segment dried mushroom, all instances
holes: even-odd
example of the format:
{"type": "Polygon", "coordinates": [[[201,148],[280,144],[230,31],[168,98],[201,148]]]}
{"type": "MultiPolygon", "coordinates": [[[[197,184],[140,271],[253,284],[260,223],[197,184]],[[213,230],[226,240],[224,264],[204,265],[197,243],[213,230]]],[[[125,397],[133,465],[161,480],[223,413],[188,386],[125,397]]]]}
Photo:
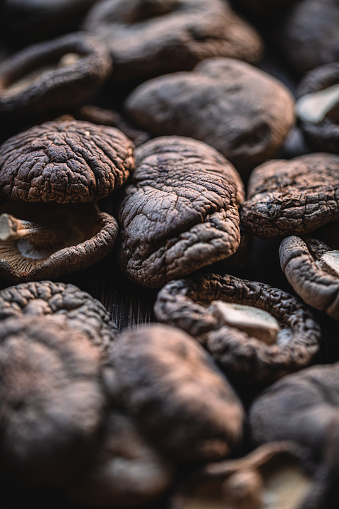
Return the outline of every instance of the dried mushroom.
{"type": "Polygon", "coordinates": [[[84,29],[96,33],[106,40],[111,52],[114,63],[113,79],[118,82],[133,79],[141,79],[169,72],[192,69],[195,64],[207,57],[228,56],[250,61],[257,61],[261,57],[263,46],[260,36],[248,23],[241,19],[232,11],[227,2],[218,0],[182,0],[107,0],[99,3],[90,10],[84,24],[84,29]]]}
{"type": "Polygon", "coordinates": [[[55,278],[63,274],[86,268],[99,261],[112,250],[118,235],[118,226],[116,220],[108,214],[100,212],[95,204],[64,205],[46,204],[18,204],[18,202],[10,202],[0,208],[0,276],[15,282],[19,282],[50,278],[55,278]]]}
{"type": "Polygon", "coordinates": [[[201,509],[202,507],[212,509],[319,509],[323,508],[325,484],[305,451],[291,442],[273,442],[260,447],[244,457],[208,465],[199,471],[181,486],[172,499],[171,509],[201,509]]]}
{"type": "Polygon", "coordinates": [[[170,282],[159,291],[154,308],[156,318],[160,321],[180,328],[190,334],[203,344],[221,368],[244,383],[262,382],[267,383],[308,365],[319,349],[320,330],[309,311],[291,295],[263,283],[243,280],[229,275],[205,274],[194,278],[179,280],[170,282]]]}
{"type": "Polygon", "coordinates": [[[101,350],[106,351],[115,337],[117,328],[101,302],[95,299],[89,294],[81,290],[72,284],[56,283],[49,281],[25,283],[6,288],[0,292],[0,320],[11,318],[20,318],[24,315],[38,317],[52,316],[64,318],[70,328],[74,328],[87,335],[93,344],[97,345],[101,350]]]}
{"type": "Polygon", "coordinates": [[[333,63],[318,67],[306,75],[299,85],[297,91],[298,99],[296,103],[296,112],[300,121],[301,127],[309,144],[315,149],[328,152],[339,153],[339,62],[333,62],[333,63]]]}
{"type": "Polygon", "coordinates": [[[5,119],[14,118],[41,113],[64,111],[68,108],[81,104],[93,95],[99,88],[111,72],[112,65],[110,56],[104,43],[99,39],[86,34],[73,33],[51,41],[44,42],[31,46],[12,56],[2,63],[0,67],[0,118],[5,119]]]}
{"type": "Polygon", "coordinates": [[[128,114],[137,126],[157,135],[173,135],[188,136],[202,141],[214,147],[233,163],[238,171],[245,175],[255,166],[273,155],[282,144],[294,122],[294,103],[291,94],[283,84],[268,74],[246,63],[235,59],[214,58],[204,60],[190,72],[182,72],[159,77],[139,85],[126,100],[125,107],[128,114]]]}
{"type": "Polygon", "coordinates": [[[230,256],[237,250],[240,240],[238,205],[243,201],[243,186],[239,176],[234,168],[223,156],[207,145],[192,139],[172,136],[153,139],[136,149],[136,167],[119,208],[119,220],[121,224],[121,237],[118,256],[120,264],[130,279],[145,286],[159,287],[172,279],[186,275],[203,266],[230,256]]]}
{"type": "Polygon", "coordinates": [[[308,304],[320,310],[324,311],[333,318],[339,321],[339,246],[338,223],[334,222],[329,224],[315,236],[306,236],[303,238],[292,236],[284,239],[280,245],[279,254],[281,267],[289,282],[300,297],[308,304]]]}
{"type": "Polygon", "coordinates": [[[247,200],[242,204],[241,218],[243,227],[258,236],[266,238],[295,234],[306,234],[328,223],[339,219],[339,156],[323,153],[314,153],[316,154],[305,155],[289,160],[272,160],[256,168],[251,175],[249,183],[247,200]]]}
{"type": "Polygon", "coordinates": [[[187,460],[216,460],[226,456],[242,436],[244,413],[242,406],[228,382],[218,370],[208,355],[192,338],[182,331],[172,327],[157,324],[141,328],[135,328],[121,334],[113,346],[112,355],[112,362],[116,371],[116,378],[112,386],[115,391],[117,383],[126,407],[152,442],[166,451],[169,457],[187,460]]]}
{"type": "Polygon", "coordinates": [[[26,482],[59,484],[70,478],[80,470],[82,463],[92,452],[102,420],[105,400],[100,380],[100,361],[99,350],[93,346],[85,335],[52,318],[30,317],[21,317],[4,320],[0,332],[0,376],[2,382],[0,386],[0,448],[1,452],[0,471],[5,478],[18,479],[26,482]]]}
{"type": "Polygon", "coordinates": [[[7,140],[0,148],[0,197],[5,199],[36,202],[81,203],[101,199],[123,184],[134,166],[133,144],[123,133],[114,128],[95,125],[85,121],[51,121],[31,128],[7,140]]]}
{"type": "Polygon", "coordinates": [[[146,441],[140,433],[136,423],[128,415],[121,412],[114,411],[109,414],[103,436],[92,461],[82,476],[67,487],[66,491],[69,497],[78,503],[101,508],[109,508],[116,507],[123,508],[136,507],[150,501],[163,493],[170,485],[173,475],[171,464],[158,454],[151,444],[146,441]]]}
{"type": "Polygon", "coordinates": [[[339,363],[329,365],[317,365],[285,377],[274,384],[261,394],[253,403],[249,415],[252,439],[260,444],[277,440],[291,440],[307,448],[317,462],[326,465],[334,475],[337,483],[338,459],[339,375],[339,363]]]}

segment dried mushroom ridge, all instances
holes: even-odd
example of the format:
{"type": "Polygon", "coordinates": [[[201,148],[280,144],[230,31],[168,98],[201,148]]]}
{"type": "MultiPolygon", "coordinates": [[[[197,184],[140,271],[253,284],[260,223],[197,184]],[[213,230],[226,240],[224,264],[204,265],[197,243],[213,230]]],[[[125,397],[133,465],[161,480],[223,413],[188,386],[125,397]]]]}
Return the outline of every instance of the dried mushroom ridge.
{"type": "Polygon", "coordinates": [[[88,204],[57,206],[53,204],[35,204],[29,206],[26,210],[15,202],[4,205],[1,210],[8,210],[14,214],[5,212],[0,215],[0,274],[7,279],[16,282],[20,282],[58,277],[63,274],[86,268],[99,261],[111,251],[117,238],[118,232],[117,221],[109,214],[100,212],[95,204],[88,204]],[[33,218],[35,220],[19,219],[12,214],[33,218]]]}
{"type": "Polygon", "coordinates": [[[259,34],[254,28],[235,14],[226,3],[220,0],[209,0],[208,4],[203,0],[128,0],[107,0],[99,3],[91,9],[83,25],[84,29],[98,34],[105,40],[110,49],[114,64],[113,78],[116,82],[150,77],[168,72],[192,69],[195,64],[207,57],[227,56],[249,61],[256,61],[260,59],[263,48],[263,43],[259,34]]]}
{"type": "Polygon", "coordinates": [[[333,242],[328,245],[319,239],[312,236],[302,238],[294,236],[287,237],[280,243],[279,254],[281,267],[291,285],[298,295],[308,304],[320,310],[325,312],[334,319],[339,320],[339,239],[337,234],[338,222],[327,224],[327,233],[332,233],[333,242]]]}
{"type": "Polygon", "coordinates": [[[111,72],[112,66],[110,55],[103,41],[88,34],[78,32],[61,37],[51,41],[46,41],[29,47],[12,56],[0,65],[0,118],[35,114],[43,112],[63,110],[81,104],[94,94],[111,72]]]}
{"type": "Polygon", "coordinates": [[[325,464],[333,473],[338,467],[338,442],[339,396],[339,363],[330,365],[314,366],[283,378],[264,391],[252,404],[249,415],[252,439],[259,444],[277,440],[292,440],[307,448],[318,464],[325,464]]]}
{"type": "Polygon", "coordinates": [[[183,276],[203,266],[232,255],[237,249],[240,241],[239,218],[238,207],[243,198],[243,186],[239,176],[233,166],[211,147],[192,139],[177,137],[162,137],[150,141],[136,149],[136,158],[137,166],[129,184],[125,189],[124,197],[119,206],[119,219],[121,226],[121,233],[118,256],[120,265],[127,274],[129,278],[144,286],[159,287],[172,279],[183,276]]]}
{"type": "Polygon", "coordinates": [[[273,442],[262,446],[246,456],[235,460],[227,460],[217,463],[212,463],[203,468],[182,485],[172,499],[171,509],[198,509],[205,507],[212,509],[282,509],[320,509],[324,491],[324,487],[319,482],[313,466],[304,450],[291,442],[273,442]]]}
{"type": "Polygon", "coordinates": [[[155,450],[153,446],[141,435],[136,422],[128,415],[117,411],[111,411],[108,416],[103,436],[92,461],[84,474],[67,488],[67,495],[78,503],[84,504],[95,507],[116,507],[123,508],[136,507],[148,502],[163,493],[170,485],[173,475],[171,464],[155,450]]]}
{"type": "Polygon", "coordinates": [[[4,320],[0,332],[0,375],[2,382],[0,386],[0,436],[1,462],[0,469],[4,475],[36,483],[58,483],[66,480],[82,467],[82,463],[94,445],[102,418],[105,401],[100,380],[100,361],[99,352],[82,332],[69,328],[63,323],[52,318],[32,317],[21,317],[4,320]]]}
{"type": "Polygon", "coordinates": [[[203,61],[190,72],[173,73],[150,80],[138,86],[125,100],[125,109],[135,124],[157,136],[162,135],[173,135],[188,136],[204,142],[212,146],[230,160],[241,174],[247,175],[252,168],[273,156],[285,139],[295,120],[293,98],[287,88],[280,82],[266,73],[244,62],[229,58],[211,58],[203,61]]]}
{"type": "Polygon", "coordinates": [[[0,196],[5,199],[36,202],[81,203],[97,200],[106,196],[125,182],[134,166],[133,143],[118,129],[96,125],[86,122],[65,120],[49,122],[36,126],[14,136],[0,146],[0,196]]]}
{"type": "Polygon", "coordinates": [[[93,344],[106,351],[115,337],[117,328],[102,303],[77,287],[71,284],[59,283],[48,281],[41,281],[19,284],[0,291],[0,320],[11,318],[20,318],[24,316],[44,317],[49,316],[64,318],[70,328],[76,329],[88,336],[93,344]]]}
{"type": "Polygon", "coordinates": [[[220,367],[243,382],[254,382],[267,383],[306,366],[312,359],[319,347],[320,329],[308,309],[290,295],[277,288],[273,288],[264,283],[247,281],[228,275],[206,274],[201,276],[169,282],[158,294],[154,309],[157,320],[180,328],[193,336],[205,346],[220,367]],[[220,321],[220,314],[213,312],[212,302],[219,301],[242,304],[259,308],[273,315],[279,323],[280,329],[277,333],[275,343],[269,345],[246,331],[246,324],[236,327],[227,324],[224,320],[220,321]]]}
{"type": "Polygon", "coordinates": [[[138,420],[141,428],[153,443],[164,449],[171,457],[189,460],[217,460],[227,455],[242,435],[244,412],[241,404],[230,385],[217,369],[207,353],[187,334],[177,329],[163,325],[153,325],[139,329],[135,328],[122,334],[114,344],[112,358],[124,403],[133,416],[138,420]]]}
{"type": "Polygon", "coordinates": [[[280,160],[270,161],[256,168],[251,175],[248,187],[248,198],[242,205],[241,218],[243,227],[258,236],[266,238],[276,237],[280,235],[306,234],[328,223],[339,219],[339,156],[322,153],[308,154],[289,160],[280,160]]]}

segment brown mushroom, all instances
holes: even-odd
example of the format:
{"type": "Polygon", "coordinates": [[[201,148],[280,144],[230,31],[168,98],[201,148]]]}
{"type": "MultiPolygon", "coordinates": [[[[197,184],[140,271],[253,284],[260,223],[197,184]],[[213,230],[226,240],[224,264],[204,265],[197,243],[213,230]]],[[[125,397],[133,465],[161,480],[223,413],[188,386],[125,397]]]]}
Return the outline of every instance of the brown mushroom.
{"type": "Polygon", "coordinates": [[[136,149],[136,160],[137,166],[130,183],[125,189],[124,197],[119,207],[119,220],[121,224],[121,236],[118,254],[120,264],[130,279],[145,286],[159,287],[174,278],[181,277],[203,266],[230,256],[237,250],[240,240],[238,207],[243,198],[243,186],[238,174],[232,165],[220,154],[206,144],[188,138],[174,137],[161,137],[150,141],[136,149]]]}
{"type": "Polygon", "coordinates": [[[85,30],[96,33],[105,40],[110,49],[114,65],[113,79],[118,82],[134,79],[143,79],[165,73],[181,70],[190,70],[197,63],[207,57],[220,56],[229,56],[250,61],[257,61],[262,54],[263,44],[258,32],[233,12],[226,2],[219,0],[209,0],[208,4],[203,0],[128,0],[106,0],[95,5],[89,12],[83,26],[85,30]]]}
{"type": "Polygon", "coordinates": [[[320,330],[308,309],[287,293],[263,283],[244,280],[228,275],[206,274],[192,278],[170,282],[159,291],[154,308],[156,318],[160,321],[181,328],[193,336],[205,346],[217,363],[227,374],[231,374],[243,383],[268,383],[289,373],[303,368],[309,364],[319,348],[320,330]]]}
{"type": "Polygon", "coordinates": [[[266,73],[244,62],[229,58],[214,58],[204,60],[190,72],[175,73],[153,79],[138,86],[127,98],[125,104],[126,111],[135,124],[155,135],[173,135],[188,136],[202,141],[214,147],[233,163],[237,170],[245,177],[258,164],[273,156],[283,142],[294,123],[294,101],[288,89],[280,82],[266,73]]]}
{"type": "Polygon", "coordinates": [[[153,444],[165,451],[170,458],[189,460],[205,460],[220,459],[228,455],[242,436],[244,413],[242,406],[228,382],[218,370],[206,352],[189,336],[181,330],[168,326],[155,324],[123,332],[113,345],[111,357],[116,374],[111,385],[114,393],[119,388],[122,400],[127,409],[139,424],[140,428],[153,444]]]}
{"type": "Polygon", "coordinates": [[[92,452],[102,420],[105,401],[104,393],[100,379],[100,361],[99,350],[93,346],[86,335],[53,318],[31,317],[21,317],[3,320],[0,332],[0,402],[1,427],[0,438],[1,460],[0,469],[3,476],[10,479],[33,483],[61,483],[75,475],[82,467],[82,463],[92,452]]]}
{"type": "Polygon", "coordinates": [[[242,204],[241,218],[243,227],[258,236],[268,238],[276,237],[280,235],[306,234],[332,221],[339,220],[339,156],[323,153],[314,153],[316,154],[305,155],[289,160],[273,160],[263,164],[255,169],[251,175],[249,183],[247,200],[242,204]]]}

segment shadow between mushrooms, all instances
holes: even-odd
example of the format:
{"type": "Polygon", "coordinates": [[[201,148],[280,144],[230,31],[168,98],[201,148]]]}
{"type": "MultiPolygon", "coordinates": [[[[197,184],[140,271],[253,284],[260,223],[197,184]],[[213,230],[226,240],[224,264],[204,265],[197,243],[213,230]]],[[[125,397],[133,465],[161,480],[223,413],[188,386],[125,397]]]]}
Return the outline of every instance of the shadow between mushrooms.
{"type": "Polygon", "coordinates": [[[249,383],[257,382],[266,384],[296,370],[302,369],[309,364],[319,349],[320,329],[314,320],[310,311],[293,297],[281,290],[260,282],[252,282],[227,275],[208,274],[195,277],[170,282],[162,288],[158,294],[154,309],[157,320],[181,328],[201,342],[222,369],[242,382],[249,383]]]}

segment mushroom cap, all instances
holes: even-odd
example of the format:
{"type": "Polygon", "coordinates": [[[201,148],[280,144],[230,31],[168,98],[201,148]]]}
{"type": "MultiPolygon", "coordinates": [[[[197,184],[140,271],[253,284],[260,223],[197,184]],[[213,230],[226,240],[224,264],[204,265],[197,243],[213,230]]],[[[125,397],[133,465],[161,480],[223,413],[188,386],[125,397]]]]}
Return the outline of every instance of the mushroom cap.
{"type": "Polygon", "coordinates": [[[83,203],[100,199],[108,195],[125,182],[134,166],[133,144],[119,129],[95,125],[88,122],[64,120],[47,122],[29,129],[12,137],[0,146],[0,197],[11,200],[33,202],[83,203]]]}
{"type": "Polygon", "coordinates": [[[110,74],[112,69],[112,62],[105,44],[98,38],[85,33],[78,32],[61,37],[51,41],[42,42],[24,49],[2,62],[0,68],[0,119],[11,118],[33,115],[40,113],[63,111],[83,103],[96,92],[110,74]]]}
{"type": "Polygon", "coordinates": [[[84,29],[97,34],[105,40],[110,49],[114,65],[113,80],[119,82],[134,79],[146,78],[169,72],[192,69],[195,64],[205,58],[220,56],[238,58],[242,60],[255,61],[260,59],[263,48],[263,43],[259,34],[251,25],[238,17],[223,0],[211,0],[207,3],[203,0],[128,0],[106,0],[99,3],[90,10],[83,25],[84,29]]]}
{"type": "Polygon", "coordinates": [[[248,195],[242,206],[241,217],[243,227],[259,237],[270,238],[284,235],[303,234],[310,232],[327,223],[339,219],[339,156],[323,153],[308,154],[289,160],[275,160],[269,161],[259,166],[252,172],[248,186],[248,195]]]}
{"type": "Polygon", "coordinates": [[[294,100],[288,89],[280,82],[268,74],[240,60],[228,58],[209,58],[197,65],[192,72],[179,72],[152,79],[138,86],[126,99],[125,108],[131,119],[141,128],[147,130],[155,135],[171,135],[188,136],[202,141],[212,146],[224,155],[244,177],[257,165],[274,155],[283,142],[294,123],[294,100]]]}
{"type": "Polygon", "coordinates": [[[189,336],[181,330],[168,326],[156,324],[141,328],[135,328],[121,334],[113,346],[111,357],[116,372],[116,376],[124,403],[129,412],[137,419],[140,427],[154,444],[165,450],[170,457],[188,460],[204,460],[219,459],[227,455],[242,435],[244,412],[241,404],[230,385],[218,370],[206,352],[189,336]]]}
{"type": "Polygon", "coordinates": [[[66,480],[80,470],[83,461],[89,454],[96,440],[99,427],[101,423],[105,400],[100,381],[100,357],[98,348],[92,345],[88,337],[79,331],[70,328],[59,320],[43,317],[22,317],[3,320],[0,332],[0,374],[2,382],[0,388],[1,436],[0,440],[1,456],[1,471],[8,477],[38,483],[47,483],[57,484],[66,480]]]}
{"type": "Polygon", "coordinates": [[[204,345],[221,368],[244,383],[268,383],[289,373],[303,368],[309,364],[319,348],[320,330],[308,309],[293,297],[281,290],[260,282],[253,282],[226,275],[206,274],[204,275],[170,282],[162,288],[158,294],[154,309],[157,320],[181,328],[194,337],[204,345]],[[211,304],[216,301],[220,301],[251,306],[266,311],[275,317],[281,328],[277,334],[275,343],[268,344],[254,336],[246,326],[233,326],[222,321],[211,304]]]}
{"type": "Polygon", "coordinates": [[[232,165],[220,154],[211,147],[192,139],[172,136],[157,138],[139,146],[136,150],[137,167],[131,179],[130,184],[126,186],[123,198],[119,206],[119,219],[121,226],[121,233],[118,251],[119,263],[130,279],[145,286],[159,287],[174,278],[181,277],[203,266],[232,255],[237,249],[240,241],[239,218],[238,207],[243,198],[243,186],[238,174],[232,165]]]}
{"type": "Polygon", "coordinates": [[[117,327],[111,320],[110,316],[101,302],[91,296],[74,285],[58,282],[44,281],[19,284],[0,291],[0,320],[11,318],[19,318],[23,316],[42,317],[51,316],[64,318],[68,327],[78,330],[87,336],[93,344],[99,347],[102,351],[106,351],[116,336],[117,327]]]}

